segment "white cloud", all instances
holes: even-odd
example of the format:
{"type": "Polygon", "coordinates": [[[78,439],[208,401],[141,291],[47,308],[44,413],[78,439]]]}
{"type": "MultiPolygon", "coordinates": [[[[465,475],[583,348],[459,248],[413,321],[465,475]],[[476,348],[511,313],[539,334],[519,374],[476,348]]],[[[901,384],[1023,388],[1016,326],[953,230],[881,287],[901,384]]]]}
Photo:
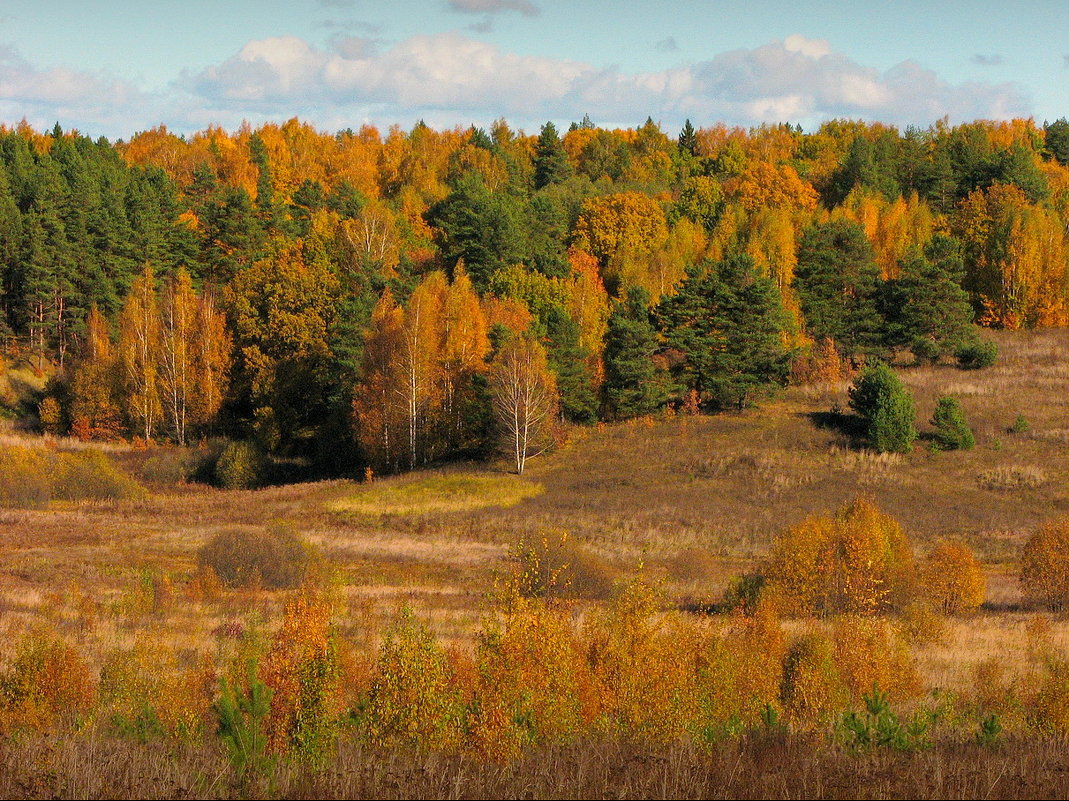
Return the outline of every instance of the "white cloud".
{"type": "Polygon", "coordinates": [[[15,48],[0,43],[0,123],[13,124],[24,118],[39,128],[50,127],[57,119],[65,127],[91,128],[94,133],[104,132],[113,135],[124,129],[119,127],[146,99],[133,85],[117,79],[64,67],[38,69],[24,59],[15,48]]]}
{"type": "Polygon", "coordinates": [[[36,70],[10,49],[0,49],[0,121],[15,122],[23,116],[81,126],[95,121],[109,135],[125,135],[162,123],[176,130],[193,131],[212,123],[228,126],[298,116],[319,126],[354,127],[364,122],[409,124],[420,117],[437,126],[485,124],[504,115],[514,126],[532,130],[546,120],[575,121],[588,112],[605,125],[635,125],[649,115],[672,128],[688,117],[697,125],[796,121],[809,129],[832,117],[864,118],[898,124],[929,124],[946,115],[953,121],[1029,115],[1030,102],[1017,85],[982,82],[951,84],[915,62],[906,61],[885,72],[864,66],[831,48],[827,41],[795,35],[759,47],[724,52],[705,60],[655,72],[633,73],[583,62],[510,52],[456,32],[414,36],[389,46],[372,37],[334,37],[324,46],[291,35],[250,41],[228,59],[192,75],[182,75],[167,90],[148,96],[117,80],[60,69],[36,70]]]}

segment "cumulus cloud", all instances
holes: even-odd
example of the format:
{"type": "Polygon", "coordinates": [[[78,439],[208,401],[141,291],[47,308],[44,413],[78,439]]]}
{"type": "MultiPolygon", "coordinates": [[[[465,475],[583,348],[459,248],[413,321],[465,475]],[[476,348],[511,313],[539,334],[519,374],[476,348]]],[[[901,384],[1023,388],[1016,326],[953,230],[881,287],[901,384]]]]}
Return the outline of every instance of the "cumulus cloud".
{"type": "Polygon", "coordinates": [[[997,66],[1003,64],[1003,57],[999,54],[975,54],[970,59],[971,63],[983,66],[997,66]]]}
{"type": "Polygon", "coordinates": [[[495,14],[510,11],[516,11],[525,16],[539,16],[540,8],[528,0],[447,0],[448,7],[453,11],[462,13],[483,14],[495,14]]]}
{"type": "Polygon", "coordinates": [[[112,135],[119,129],[116,124],[145,101],[145,96],[129,83],[107,76],[61,67],[42,69],[34,67],[12,46],[0,44],[0,122],[13,123],[25,118],[40,128],[61,119],[66,125],[89,126],[112,135]]]}
{"type": "Polygon", "coordinates": [[[404,124],[422,118],[437,126],[484,124],[503,116],[515,125],[530,128],[548,120],[577,120],[588,110],[606,125],[634,125],[649,115],[672,127],[688,117],[697,124],[725,123],[797,122],[810,129],[829,118],[842,117],[926,125],[947,115],[952,121],[1029,116],[1031,103],[1016,84],[981,82],[951,84],[916,62],[906,61],[885,72],[865,66],[834,50],[827,41],[795,35],[757,47],[720,53],[709,59],[654,72],[632,73],[579,61],[515,53],[456,32],[414,36],[388,46],[373,37],[339,35],[319,46],[292,35],[250,41],[227,60],[176,80],[165,92],[141,97],[126,84],[91,75],[60,70],[35,70],[11,51],[0,50],[0,119],[11,119],[11,108],[33,107],[47,119],[94,120],[104,113],[126,121],[122,134],[161,123],[190,132],[211,123],[227,125],[299,116],[321,126],[347,127],[365,122],[404,124]]]}

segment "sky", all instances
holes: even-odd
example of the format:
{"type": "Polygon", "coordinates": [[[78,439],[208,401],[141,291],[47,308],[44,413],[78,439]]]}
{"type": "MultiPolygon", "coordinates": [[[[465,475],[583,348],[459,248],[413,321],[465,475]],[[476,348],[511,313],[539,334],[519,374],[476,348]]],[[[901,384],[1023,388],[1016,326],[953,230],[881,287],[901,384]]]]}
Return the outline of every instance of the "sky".
{"type": "Polygon", "coordinates": [[[952,122],[1033,116],[1039,123],[1069,115],[1069,2],[1065,0],[899,0],[895,2],[784,0],[144,0],[0,0],[0,124],[14,125],[24,118],[40,129],[58,123],[94,137],[124,138],[162,124],[177,133],[299,118],[327,132],[372,125],[410,127],[419,119],[436,128],[489,124],[502,116],[514,127],[534,132],[547,120],[564,127],[586,115],[602,127],[634,127],[650,116],[670,133],[690,119],[696,127],[790,122],[812,131],[826,119],[847,118],[925,127],[946,116],[952,122]]]}

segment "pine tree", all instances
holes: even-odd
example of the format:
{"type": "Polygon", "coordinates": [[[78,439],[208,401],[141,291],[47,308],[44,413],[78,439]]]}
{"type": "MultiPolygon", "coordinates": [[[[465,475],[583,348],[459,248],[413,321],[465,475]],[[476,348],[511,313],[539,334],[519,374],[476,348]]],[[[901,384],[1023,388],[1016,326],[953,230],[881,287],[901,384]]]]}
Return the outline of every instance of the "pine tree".
{"type": "Polygon", "coordinates": [[[972,310],[968,294],[960,285],[964,272],[964,264],[957,241],[945,235],[935,235],[922,254],[915,255],[902,265],[900,276],[887,286],[889,338],[893,343],[910,346],[919,361],[933,361],[944,355],[950,354],[973,337],[972,310]]]}
{"type": "Polygon", "coordinates": [[[135,281],[128,294],[120,316],[119,359],[123,381],[126,412],[135,431],[147,441],[153,438],[162,414],[159,374],[159,361],[161,330],[154,274],[151,265],[146,265],[142,273],[135,281]]]}
{"type": "Polygon", "coordinates": [[[803,235],[799,250],[795,276],[798,293],[809,334],[818,341],[829,336],[845,354],[879,355],[885,351],[884,334],[885,325],[878,304],[881,281],[871,244],[858,224],[841,220],[811,226],[803,235]]]}
{"type": "Polygon", "coordinates": [[[916,412],[913,398],[889,366],[881,361],[864,368],[849,390],[850,406],[863,421],[868,441],[876,451],[906,453],[910,451],[917,436],[915,425],[916,412]]]}
{"type": "Polygon", "coordinates": [[[677,295],[663,299],[657,310],[666,343],[683,354],[681,377],[685,385],[696,390],[706,404],[716,408],[743,408],[760,388],[786,383],[788,358],[783,335],[788,323],[778,292],[771,280],[758,274],[749,256],[733,256],[717,264],[690,270],[677,295]]]}
{"type": "Polygon", "coordinates": [[[542,128],[536,147],[534,166],[534,181],[535,189],[540,189],[551,184],[559,183],[565,180],[571,175],[572,171],[568,158],[555,126],[552,122],[547,122],[542,128]]]}
{"type": "Polygon", "coordinates": [[[971,450],[975,445],[975,438],[966,420],[964,413],[957,399],[952,396],[945,396],[938,399],[931,423],[936,427],[935,438],[936,443],[942,450],[971,450]]]}
{"type": "Polygon", "coordinates": [[[665,378],[655,366],[653,358],[658,348],[657,335],[647,308],[648,294],[640,287],[631,287],[626,302],[617,304],[609,318],[605,344],[605,377],[604,392],[606,409],[611,418],[622,419],[650,414],[667,401],[665,378]]]}

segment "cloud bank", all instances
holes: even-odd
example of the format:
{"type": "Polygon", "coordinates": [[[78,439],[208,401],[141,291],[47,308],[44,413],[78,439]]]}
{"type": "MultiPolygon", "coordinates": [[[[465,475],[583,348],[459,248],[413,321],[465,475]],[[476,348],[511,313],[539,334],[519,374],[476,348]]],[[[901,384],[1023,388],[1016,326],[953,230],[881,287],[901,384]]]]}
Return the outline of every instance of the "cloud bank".
{"type": "MultiPolygon", "coordinates": [[[[435,125],[483,124],[500,116],[528,129],[548,119],[567,121],[589,114],[602,125],[635,125],[650,116],[672,127],[688,117],[699,126],[719,122],[742,125],[786,121],[812,128],[828,118],[845,117],[924,126],[946,115],[953,121],[1028,116],[1032,105],[1019,86],[1007,83],[969,82],[953,85],[914,61],[905,61],[886,71],[875,70],[833,50],[827,41],[795,35],[754,48],[734,50],[658,72],[631,73],[578,61],[511,52],[455,32],[414,36],[384,48],[380,40],[356,36],[338,37],[321,46],[291,35],[250,41],[227,60],[179,78],[164,92],[148,96],[119,81],[63,70],[36,70],[10,49],[0,49],[0,117],[69,119],[77,126],[125,124],[116,134],[127,134],[163,122],[178,130],[194,130],[213,122],[234,127],[244,118],[254,122],[298,116],[328,129],[363,124],[406,123],[422,118],[435,125]]],[[[528,4],[503,0],[453,0],[481,14],[492,6],[517,10],[528,4]]]]}

